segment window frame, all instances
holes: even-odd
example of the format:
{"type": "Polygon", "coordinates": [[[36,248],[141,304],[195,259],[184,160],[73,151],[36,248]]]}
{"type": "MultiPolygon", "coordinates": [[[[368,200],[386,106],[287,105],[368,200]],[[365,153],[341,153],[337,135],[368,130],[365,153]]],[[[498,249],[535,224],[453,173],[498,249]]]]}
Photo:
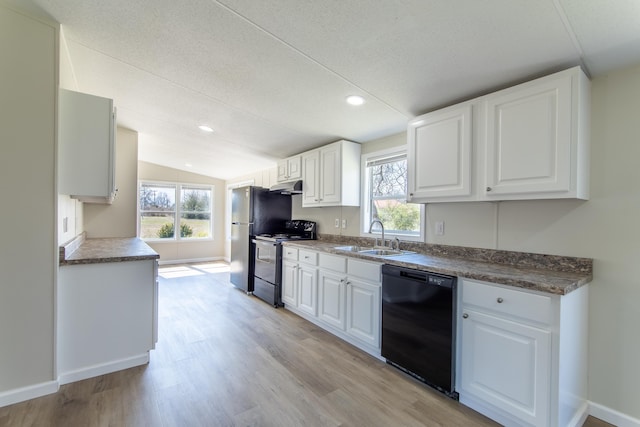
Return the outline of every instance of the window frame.
{"type": "MultiPolygon", "coordinates": [[[[376,225],[370,234],[369,229],[371,221],[371,191],[367,167],[367,163],[374,160],[394,157],[397,156],[407,156],[407,149],[404,147],[395,147],[364,154],[361,155],[361,194],[360,217],[361,222],[360,237],[380,237],[382,233],[376,225]]],[[[424,242],[426,234],[426,210],[424,204],[419,204],[420,208],[420,230],[419,235],[414,236],[385,230],[385,240],[388,237],[392,239],[396,237],[401,240],[407,241],[424,242]]],[[[405,200],[407,195],[405,193],[405,200]]]]}
{"type": "Polygon", "coordinates": [[[165,242],[182,243],[214,241],[214,206],[215,186],[212,184],[205,184],[178,182],[147,180],[138,180],[137,203],[137,236],[145,242],[160,243],[165,242]],[[174,236],[171,238],[145,238],[141,237],[141,227],[142,213],[147,211],[141,211],[140,200],[140,196],[141,190],[143,185],[150,185],[174,187],[175,209],[171,211],[174,216],[174,236]],[[182,220],[181,216],[183,212],[181,207],[182,201],[183,188],[192,189],[201,189],[210,191],[209,229],[209,237],[180,237],[180,225],[182,220]]]}

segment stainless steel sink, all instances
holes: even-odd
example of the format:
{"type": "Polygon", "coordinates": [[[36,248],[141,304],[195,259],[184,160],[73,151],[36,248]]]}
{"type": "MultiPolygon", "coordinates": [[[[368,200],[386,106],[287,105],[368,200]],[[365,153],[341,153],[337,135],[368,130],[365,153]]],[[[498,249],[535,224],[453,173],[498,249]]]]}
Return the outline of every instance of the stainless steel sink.
{"type": "Polygon", "coordinates": [[[369,255],[385,257],[402,255],[415,253],[411,251],[396,250],[388,249],[370,249],[366,250],[361,250],[357,253],[369,255]]]}
{"type": "Polygon", "coordinates": [[[387,257],[396,256],[416,253],[411,251],[397,250],[382,248],[371,247],[351,246],[339,246],[334,248],[334,249],[342,251],[352,252],[367,255],[381,257],[387,257]]]}
{"type": "Polygon", "coordinates": [[[355,252],[359,252],[363,250],[367,250],[372,249],[374,248],[370,248],[358,246],[337,246],[339,247],[335,247],[334,249],[342,251],[355,252]]]}

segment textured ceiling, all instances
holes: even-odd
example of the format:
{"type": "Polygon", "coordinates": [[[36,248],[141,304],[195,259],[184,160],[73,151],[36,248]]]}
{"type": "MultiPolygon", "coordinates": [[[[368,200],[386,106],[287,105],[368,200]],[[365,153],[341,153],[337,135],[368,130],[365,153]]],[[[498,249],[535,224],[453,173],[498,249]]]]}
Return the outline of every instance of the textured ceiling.
{"type": "Polygon", "coordinates": [[[140,160],[226,179],[275,165],[275,160],[342,138],[363,142],[404,131],[409,119],[424,112],[537,76],[579,64],[592,76],[640,62],[640,2],[636,0],[346,0],[220,0],[0,0],[7,5],[61,22],[79,91],[113,98],[118,109],[118,124],[139,132],[140,160]],[[361,107],[348,106],[343,99],[352,93],[364,96],[367,102],[361,107]],[[208,123],[216,131],[207,135],[196,127],[208,123]]]}

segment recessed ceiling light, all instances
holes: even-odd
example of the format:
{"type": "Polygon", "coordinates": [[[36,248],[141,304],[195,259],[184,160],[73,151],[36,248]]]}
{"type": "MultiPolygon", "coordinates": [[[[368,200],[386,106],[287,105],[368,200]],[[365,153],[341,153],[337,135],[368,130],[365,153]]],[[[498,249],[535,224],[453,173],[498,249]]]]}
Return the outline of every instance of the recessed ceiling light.
{"type": "Polygon", "coordinates": [[[213,129],[210,127],[206,125],[202,125],[198,126],[202,131],[209,132],[213,132],[213,129]]]}
{"type": "Polygon", "coordinates": [[[346,98],[346,102],[351,105],[358,106],[364,104],[365,101],[363,97],[356,95],[351,95],[346,98]]]}
{"type": "Polygon", "coordinates": [[[185,163],[185,165],[186,167],[191,168],[193,165],[189,163],[185,163]]]}

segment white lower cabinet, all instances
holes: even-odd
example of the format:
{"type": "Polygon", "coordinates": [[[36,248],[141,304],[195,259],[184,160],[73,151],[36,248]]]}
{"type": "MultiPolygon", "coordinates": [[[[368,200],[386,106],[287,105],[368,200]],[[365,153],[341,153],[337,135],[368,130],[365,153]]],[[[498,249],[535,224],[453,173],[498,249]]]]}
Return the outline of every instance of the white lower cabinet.
{"type": "Polygon", "coordinates": [[[353,279],[349,279],[346,288],[347,293],[346,302],[347,305],[346,332],[356,339],[373,348],[380,349],[381,321],[381,288],[380,284],[375,284],[353,279]]]}
{"type": "Polygon", "coordinates": [[[70,265],[61,266],[59,270],[57,293],[58,308],[57,313],[57,366],[60,384],[65,384],[147,363],[149,359],[149,351],[154,348],[157,340],[158,293],[157,274],[157,260],[148,260],[70,265]]]}
{"type": "Polygon", "coordinates": [[[583,287],[565,296],[547,295],[489,283],[461,279],[460,294],[461,305],[458,311],[458,364],[457,387],[462,403],[507,426],[580,426],[587,416],[586,395],[586,362],[587,288],[583,287]]]}
{"type": "Polygon", "coordinates": [[[311,315],[315,316],[317,312],[317,278],[318,272],[316,267],[311,265],[306,265],[300,262],[298,269],[298,291],[299,295],[298,304],[299,309],[311,315]]]}
{"type": "Polygon", "coordinates": [[[380,358],[381,314],[381,264],[354,259],[349,257],[299,249],[297,255],[289,248],[285,248],[283,263],[283,287],[282,296],[286,308],[372,355],[380,358]],[[313,271],[302,262],[304,256],[317,262],[317,276],[313,276],[313,271]],[[315,281],[311,277],[318,277],[315,281]]]}
{"type": "Polygon", "coordinates": [[[341,330],[345,330],[345,288],[346,278],[344,274],[340,275],[329,271],[320,270],[319,275],[319,319],[324,322],[332,326],[341,330]]]}
{"type": "Polygon", "coordinates": [[[313,316],[317,315],[317,253],[312,251],[304,250],[300,250],[293,248],[284,248],[283,252],[282,279],[282,298],[283,302],[287,308],[292,308],[313,316]]]}

